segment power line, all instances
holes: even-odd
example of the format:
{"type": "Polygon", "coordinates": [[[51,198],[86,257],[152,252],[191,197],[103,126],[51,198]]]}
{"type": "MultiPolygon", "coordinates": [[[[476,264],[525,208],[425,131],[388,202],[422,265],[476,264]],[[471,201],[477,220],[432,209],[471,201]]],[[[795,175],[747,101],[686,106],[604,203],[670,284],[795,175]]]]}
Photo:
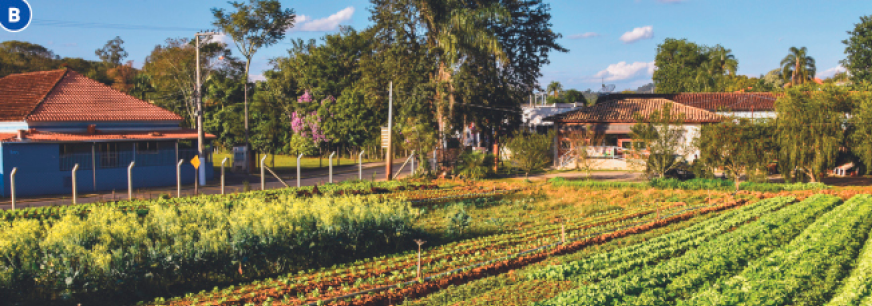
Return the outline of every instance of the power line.
{"type": "Polygon", "coordinates": [[[33,25],[52,27],[71,28],[107,29],[135,30],[158,31],[177,31],[194,32],[204,30],[201,28],[175,27],[150,26],[146,25],[115,24],[111,23],[83,22],[58,20],[45,19],[33,20],[33,25]]]}

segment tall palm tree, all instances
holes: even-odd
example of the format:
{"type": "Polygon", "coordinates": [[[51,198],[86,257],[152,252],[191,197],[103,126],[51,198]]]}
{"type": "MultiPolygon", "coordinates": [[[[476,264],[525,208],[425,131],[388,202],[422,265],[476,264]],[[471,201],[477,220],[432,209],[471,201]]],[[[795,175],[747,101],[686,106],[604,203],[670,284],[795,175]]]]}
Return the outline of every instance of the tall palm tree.
{"type": "Polygon", "coordinates": [[[789,54],[781,61],[782,70],[782,74],[785,79],[790,76],[791,85],[798,85],[813,79],[816,73],[815,61],[813,57],[808,56],[806,46],[799,49],[795,47],[791,47],[789,50],[789,54]]]}
{"type": "MultiPolygon", "coordinates": [[[[466,55],[477,53],[492,55],[501,62],[508,62],[508,55],[504,52],[498,37],[493,30],[483,25],[490,25],[511,24],[511,17],[507,9],[499,4],[484,7],[470,8],[468,4],[461,0],[410,0],[418,9],[422,26],[427,29],[426,44],[435,54],[439,54],[438,70],[434,78],[436,84],[447,84],[448,110],[449,114],[453,113],[455,99],[453,86],[451,81],[453,76],[452,69],[459,64],[466,55]]],[[[444,130],[445,126],[443,122],[444,115],[441,107],[437,107],[437,119],[439,120],[440,130],[444,130]]],[[[437,102],[441,99],[437,91],[437,102]]]]}
{"type": "Polygon", "coordinates": [[[710,60],[714,61],[718,69],[720,70],[719,73],[726,74],[731,76],[735,76],[737,72],[738,66],[738,61],[735,56],[732,54],[730,49],[727,49],[717,44],[711,51],[710,56],[710,60]]]}
{"type": "Polygon", "coordinates": [[[562,86],[559,82],[555,81],[551,81],[547,87],[547,92],[551,92],[553,97],[558,97],[559,92],[563,90],[562,86]]]}

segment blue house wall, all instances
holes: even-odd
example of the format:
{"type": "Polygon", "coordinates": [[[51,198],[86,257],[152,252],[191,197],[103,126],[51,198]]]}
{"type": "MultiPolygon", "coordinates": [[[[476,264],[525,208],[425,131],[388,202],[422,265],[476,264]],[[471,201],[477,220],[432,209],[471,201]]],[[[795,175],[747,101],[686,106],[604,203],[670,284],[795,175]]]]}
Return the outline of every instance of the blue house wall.
{"type": "MultiPolygon", "coordinates": [[[[8,175],[13,167],[17,167],[16,184],[16,196],[54,195],[70,195],[72,191],[72,172],[66,169],[72,168],[71,164],[62,168],[62,163],[70,163],[70,160],[61,160],[59,144],[55,143],[3,143],[0,147],[0,196],[7,197],[11,195],[8,175]]],[[[119,159],[119,167],[103,168],[99,166],[99,158],[95,178],[90,153],[73,162],[80,164],[76,180],[79,195],[99,191],[127,191],[127,167],[132,157],[125,159],[123,155],[119,159]]],[[[164,150],[158,155],[149,156],[141,155],[136,158],[138,162],[132,170],[133,186],[134,190],[141,188],[176,186],[175,150],[164,150]]],[[[181,169],[181,177],[183,184],[193,184],[195,171],[186,155],[180,154],[186,160],[181,169]]],[[[212,179],[214,170],[210,163],[205,162],[207,179],[212,179]]]]}

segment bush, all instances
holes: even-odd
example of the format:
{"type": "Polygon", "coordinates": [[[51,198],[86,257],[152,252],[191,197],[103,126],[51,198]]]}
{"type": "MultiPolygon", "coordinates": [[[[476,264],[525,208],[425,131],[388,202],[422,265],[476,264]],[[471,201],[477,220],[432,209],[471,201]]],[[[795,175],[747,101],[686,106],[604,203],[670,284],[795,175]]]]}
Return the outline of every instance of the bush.
{"type": "Polygon", "coordinates": [[[78,296],[116,293],[118,297],[128,294],[158,293],[174,285],[192,286],[243,279],[285,272],[294,268],[305,268],[376,255],[391,250],[399,250],[412,235],[411,222],[417,213],[407,202],[369,197],[320,197],[302,199],[286,194],[254,193],[235,201],[211,201],[196,205],[152,205],[145,216],[107,206],[93,206],[90,214],[82,215],[69,213],[56,220],[44,222],[24,218],[0,224],[0,296],[45,301],[46,297],[62,295],[78,296]]]}
{"type": "Polygon", "coordinates": [[[468,151],[463,153],[459,157],[458,174],[471,179],[482,179],[493,175],[494,161],[495,158],[493,154],[482,153],[478,151],[468,151]]]}

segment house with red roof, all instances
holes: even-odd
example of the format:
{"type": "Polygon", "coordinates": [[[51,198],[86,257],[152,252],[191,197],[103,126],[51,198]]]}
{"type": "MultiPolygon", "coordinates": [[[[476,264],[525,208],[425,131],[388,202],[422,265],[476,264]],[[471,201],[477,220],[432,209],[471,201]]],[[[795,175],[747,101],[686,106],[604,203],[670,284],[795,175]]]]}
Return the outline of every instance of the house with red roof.
{"type": "MultiPolygon", "coordinates": [[[[134,161],[132,185],[136,188],[176,185],[176,166],[180,159],[185,161],[180,172],[183,184],[193,184],[195,171],[190,161],[196,154],[197,130],[181,128],[182,118],[167,110],[113,89],[72,70],[57,70],[9,75],[0,79],[0,196],[10,197],[10,175],[13,169],[17,169],[15,180],[17,196],[68,194],[72,192],[72,169],[77,165],[76,183],[78,192],[117,190],[127,190],[127,168],[134,161]]],[[[213,168],[206,166],[206,177],[211,180],[213,168]]],[[[211,154],[208,154],[204,165],[211,165],[211,154]]],[[[207,135],[206,139],[214,139],[214,135],[207,135]]]]}

